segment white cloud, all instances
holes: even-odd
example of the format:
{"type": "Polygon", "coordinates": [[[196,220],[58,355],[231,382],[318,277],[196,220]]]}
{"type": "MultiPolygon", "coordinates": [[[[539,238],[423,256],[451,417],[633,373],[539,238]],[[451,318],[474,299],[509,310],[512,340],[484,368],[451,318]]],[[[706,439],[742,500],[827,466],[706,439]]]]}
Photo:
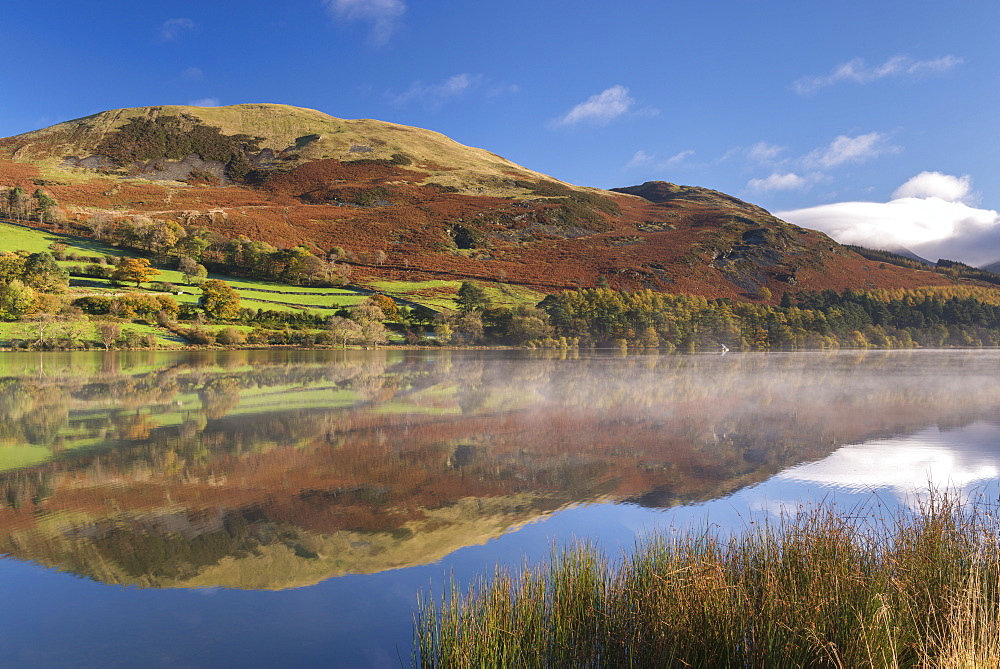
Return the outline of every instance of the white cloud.
{"type": "Polygon", "coordinates": [[[450,77],[439,83],[429,84],[419,81],[413,82],[407,90],[400,94],[385,93],[393,103],[401,106],[411,102],[420,102],[432,108],[437,108],[449,101],[459,97],[476,87],[483,81],[483,75],[462,73],[450,77]]]}
{"type": "Polygon", "coordinates": [[[204,71],[197,67],[189,67],[183,71],[180,75],[182,79],[187,80],[200,80],[204,78],[204,71]]]}
{"type": "Polygon", "coordinates": [[[647,153],[642,150],[638,150],[633,156],[631,160],[627,163],[626,168],[634,168],[653,164],[655,160],[655,156],[647,153]]]}
{"type": "Polygon", "coordinates": [[[961,58],[951,55],[929,60],[917,61],[905,56],[898,55],[890,58],[883,63],[872,67],[868,66],[863,59],[857,58],[838,66],[828,75],[802,77],[792,84],[798,94],[808,94],[820,89],[840,83],[854,83],[865,84],[889,77],[910,76],[918,76],[928,73],[941,73],[954,68],[963,62],[961,58]]]}
{"type": "Polygon", "coordinates": [[[890,202],[843,202],[778,213],[776,215],[794,224],[823,231],[841,242],[882,249],[906,248],[929,259],[946,258],[979,266],[1000,260],[1000,215],[994,210],[974,208],[963,202],[942,198],[968,197],[971,187],[969,177],[957,177],[936,173],[925,172],[911,179],[898,189],[890,202]]]}
{"type": "Polygon", "coordinates": [[[695,150],[684,150],[666,159],[661,165],[667,167],[679,164],[695,154],[695,150]]]}
{"type": "Polygon", "coordinates": [[[747,156],[753,161],[764,164],[774,162],[786,148],[762,141],[756,143],[747,150],[747,156]]]}
{"type": "Polygon", "coordinates": [[[772,173],[769,177],[752,179],[747,183],[747,188],[752,191],[759,193],[786,190],[805,190],[812,186],[820,177],[814,174],[805,176],[801,176],[795,173],[791,172],[789,173],[772,173]]]}
{"type": "Polygon", "coordinates": [[[486,93],[487,97],[498,97],[508,95],[514,95],[520,93],[520,87],[515,84],[505,84],[494,84],[490,86],[486,93]]]}
{"type": "Polygon", "coordinates": [[[586,122],[600,125],[604,125],[630,111],[635,106],[636,100],[629,95],[629,89],[620,85],[615,85],[577,105],[556,121],[555,125],[571,126],[586,122]]]}
{"type": "Polygon", "coordinates": [[[396,30],[407,8],[404,0],[322,0],[335,20],[352,21],[370,21],[372,25],[371,41],[377,45],[385,44],[396,30]]]}
{"type": "Polygon", "coordinates": [[[213,97],[204,98],[190,101],[188,103],[189,106],[211,107],[215,107],[220,106],[220,99],[213,97]]]}
{"type": "Polygon", "coordinates": [[[684,150],[663,160],[658,160],[655,155],[640,150],[635,153],[630,161],[626,164],[625,168],[630,169],[642,167],[651,167],[654,169],[664,169],[676,166],[695,154],[695,150],[684,150]]]}
{"type": "Polygon", "coordinates": [[[749,147],[743,146],[735,147],[727,151],[720,159],[722,161],[739,160],[761,165],[773,165],[787,161],[787,159],[781,159],[781,154],[787,150],[787,147],[781,146],[764,141],[760,141],[749,147]]]}
{"type": "Polygon", "coordinates": [[[901,148],[889,145],[887,135],[876,132],[866,134],[853,137],[841,135],[834,139],[828,146],[814,150],[804,158],[805,164],[813,167],[832,168],[848,163],[862,163],[886,153],[897,153],[901,148]]]}
{"type": "Polygon", "coordinates": [[[924,171],[907,181],[893,192],[893,199],[908,198],[937,198],[950,202],[959,202],[970,204],[971,186],[971,179],[969,175],[958,177],[937,172],[924,171]]]}
{"type": "Polygon", "coordinates": [[[173,18],[165,21],[161,26],[160,33],[163,40],[170,41],[174,40],[184,31],[193,29],[196,25],[191,19],[185,18],[173,18]]]}

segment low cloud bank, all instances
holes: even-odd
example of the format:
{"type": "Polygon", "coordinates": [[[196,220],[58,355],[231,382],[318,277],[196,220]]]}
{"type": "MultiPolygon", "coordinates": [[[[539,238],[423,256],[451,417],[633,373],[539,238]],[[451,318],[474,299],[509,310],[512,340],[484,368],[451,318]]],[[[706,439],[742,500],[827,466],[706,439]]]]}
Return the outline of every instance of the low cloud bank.
{"type": "Polygon", "coordinates": [[[795,225],[823,231],[840,242],[879,249],[893,249],[904,247],[931,260],[946,258],[980,266],[1000,260],[1000,216],[995,210],[975,208],[969,176],[958,177],[937,172],[922,172],[899,187],[889,202],[843,202],[789,211],[777,212],[777,216],[795,225]]]}

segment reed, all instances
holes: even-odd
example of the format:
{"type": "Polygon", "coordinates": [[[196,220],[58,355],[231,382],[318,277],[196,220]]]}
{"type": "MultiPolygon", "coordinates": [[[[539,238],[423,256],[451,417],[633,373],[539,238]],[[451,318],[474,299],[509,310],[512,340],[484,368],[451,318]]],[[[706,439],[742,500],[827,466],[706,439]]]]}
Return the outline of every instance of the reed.
{"type": "Polygon", "coordinates": [[[775,521],[751,525],[743,532],[729,536],[711,528],[672,535],[661,533],[642,540],[633,554],[610,563],[594,545],[579,545],[557,552],[545,563],[516,570],[501,569],[462,592],[453,584],[440,601],[421,594],[415,621],[415,665],[450,667],[582,667],[595,666],[758,667],[1000,667],[1000,516],[995,506],[960,501],[957,495],[935,492],[913,513],[887,513],[876,504],[845,511],[830,503],[802,509],[775,521]]]}

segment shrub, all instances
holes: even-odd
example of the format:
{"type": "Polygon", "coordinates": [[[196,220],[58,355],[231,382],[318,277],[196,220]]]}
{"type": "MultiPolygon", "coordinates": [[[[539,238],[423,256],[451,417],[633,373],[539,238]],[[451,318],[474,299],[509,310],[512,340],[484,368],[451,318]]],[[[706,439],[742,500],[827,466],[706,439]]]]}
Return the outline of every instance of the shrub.
{"type": "Polygon", "coordinates": [[[201,327],[192,327],[182,332],[182,334],[189,343],[197,345],[212,345],[216,343],[216,338],[214,334],[201,327]]]}
{"type": "Polygon", "coordinates": [[[247,342],[247,338],[244,332],[234,327],[230,326],[216,333],[216,341],[220,344],[229,346],[232,345],[241,345],[247,342]]]}

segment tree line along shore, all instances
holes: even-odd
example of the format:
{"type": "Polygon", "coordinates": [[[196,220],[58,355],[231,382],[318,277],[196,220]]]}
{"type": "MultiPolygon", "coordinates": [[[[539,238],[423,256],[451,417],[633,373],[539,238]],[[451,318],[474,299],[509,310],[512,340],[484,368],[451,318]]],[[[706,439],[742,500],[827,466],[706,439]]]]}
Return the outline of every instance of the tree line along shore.
{"type": "MultiPolygon", "coordinates": [[[[1000,292],[990,287],[958,284],[914,289],[797,292],[750,302],[644,290],[625,291],[599,285],[547,295],[517,294],[505,284],[456,279],[447,295],[427,299],[418,291],[394,295],[352,284],[352,268],[360,261],[375,269],[386,261],[384,252],[361,256],[339,247],[320,255],[302,246],[282,250],[242,237],[231,239],[206,229],[142,216],[112,216],[105,211],[87,219],[84,237],[21,227],[0,256],[0,340],[13,348],[67,349],[202,346],[372,346],[395,344],[438,346],[524,346],[532,348],[608,347],[669,352],[971,346],[1000,345],[1000,292]],[[515,296],[503,304],[497,298],[515,296]]],[[[7,188],[0,209],[12,222],[35,223],[57,229],[64,226],[57,203],[40,188],[33,195],[20,188],[7,188]]],[[[408,282],[387,282],[400,289],[408,282]]]]}

